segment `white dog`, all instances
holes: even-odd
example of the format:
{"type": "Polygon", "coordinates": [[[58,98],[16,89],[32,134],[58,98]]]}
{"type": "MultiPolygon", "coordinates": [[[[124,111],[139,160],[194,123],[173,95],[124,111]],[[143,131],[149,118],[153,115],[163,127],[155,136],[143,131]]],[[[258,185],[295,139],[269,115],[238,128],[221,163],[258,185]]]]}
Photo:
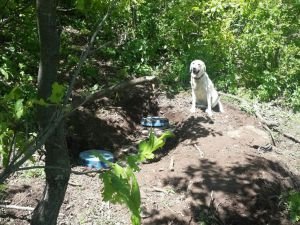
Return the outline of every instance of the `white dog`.
{"type": "Polygon", "coordinates": [[[206,72],[206,67],[203,61],[199,60],[195,60],[191,62],[190,67],[191,77],[192,99],[192,104],[191,111],[193,114],[196,110],[196,104],[201,108],[206,108],[205,112],[210,116],[212,116],[212,108],[213,108],[218,105],[219,109],[220,112],[224,112],[223,107],[220,101],[220,98],[214,86],[207,73],[206,72]]]}

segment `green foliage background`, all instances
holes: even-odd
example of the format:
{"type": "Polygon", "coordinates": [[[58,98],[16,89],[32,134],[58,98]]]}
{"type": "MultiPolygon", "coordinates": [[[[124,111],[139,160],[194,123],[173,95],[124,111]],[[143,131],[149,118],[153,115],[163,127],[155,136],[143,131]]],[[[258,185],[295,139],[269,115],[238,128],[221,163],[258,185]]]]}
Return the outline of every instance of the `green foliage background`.
{"type": "MultiPolygon", "coordinates": [[[[296,0],[277,0],[249,1],[237,0],[233,1],[225,0],[219,1],[215,0],[203,1],[187,0],[183,1],[175,0],[171,1],[161,0],[138,0],[134,1],[119,1],[114,8],[111,17],[107,22],[99,42],[109,41],[108,45],[98,53],[103,57],[112,60],[118,67],[118,72],[121,78],[146,75],[151,73],[159,76],[162,84],[173,90],[181,90],[188,86],[189,77],[188,72],[188,64],[194,59],[199,58],[205,61],[209,74],[215,81],[219,89],[233,93],[246,91],[260,100],[267,101],[284,97],[284,104],[292,107],[296,110],[300,109],[299,95],[300,71],[300,50],[299,41],[300,2],[296,0]]],[[[88,4],[82,0],[78,0],[77,4],[83,13],[86,20],[92,24],[105,13],[109,1],[92,1],[88,4]]]]}
{"type": "MultiPolygon", "coordinates": [[[[191,60],[198,58],[204,60],[207,65],[208,72],[221,90],[235,93],[239,90],[247,90],[254,96],[266,101],[284,96],[287,104],[298,111],[300,107],[299,96],[300,71],[300,36],[299,32],[300,24],[300,0],[230,0],[210,0],[206,1],[192,0],[181,1],[177,0],[123,0],[119,1],[101,0],[70,0],[59,2],[58,12],[59,18],[58,25],[62,33],[60,74],[64,75],[78,62],[81,50],[98,22],[104,15],[113,1],[113,4],[109,18],[106,22],[98,38],[93,55],[86,64],[82,76],[89,82],[95,82],[101,74],[98,61],[110,61],[116,66],[112,70],[116,76],[111,82],[117,82],[127,78],[152,74],[158,75],[165,86],[174,90],[180,90],[188,86],[189,79],[188,66],[191,60]]],[[[34,95],[38,62],[38,46],[34,4],[27,0],[19,1],[4,1],[0,11],[0,44],[0,72],[1,76],[0,85],[2,96],[16,86],[20,86],[25,95],[34,95]]]]}

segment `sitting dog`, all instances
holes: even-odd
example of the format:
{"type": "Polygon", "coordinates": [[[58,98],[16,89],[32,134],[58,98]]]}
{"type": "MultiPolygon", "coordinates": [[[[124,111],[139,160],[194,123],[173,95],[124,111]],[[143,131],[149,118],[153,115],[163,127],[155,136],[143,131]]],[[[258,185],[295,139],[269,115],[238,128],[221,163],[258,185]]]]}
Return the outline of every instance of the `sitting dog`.
{"type": "Polygon", "coordinates": [[[191,77],[192,99],[192,104],[191,111],[193,114],[196,110],[196,104],[201,108],[206,108],[205,112],[210,116],[212,116],[212,108],[216,107],[218,104],[219,110],[220,112],[224,112],[223,107],[220,101],[220,98],[214,86],[207,73],[206,72],[206,67],[203,61],[199,60],[195,60],[191,62],[190,67],[191,77]]]}

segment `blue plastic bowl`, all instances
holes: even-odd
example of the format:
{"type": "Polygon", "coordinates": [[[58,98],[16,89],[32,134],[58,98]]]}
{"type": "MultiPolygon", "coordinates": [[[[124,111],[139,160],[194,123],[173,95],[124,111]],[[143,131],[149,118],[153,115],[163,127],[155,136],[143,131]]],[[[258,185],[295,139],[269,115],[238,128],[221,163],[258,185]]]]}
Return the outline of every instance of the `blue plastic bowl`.
{"type": "Polygon", "coordinates": [[[150,117],[146,117],[142,118],[141,123],[142,126],[149,127],[168,127],[169,125],[169,120],[166,118],[158,117],[154,117],[148,116],[150,117]]]}
{"type": "Polygon", "coordinates": [[[104,168],[105,169],[109,167],[107,164],[101,161],[100,160],[100,159],[96,156],[100,154],[102,157],[108,161],[113,162],[114,158],[112,153],[108,151],[92,149],[93,150],[89,150],[81,152],[79,156],[81,161],[83,165],[88,167],[91,168],[100,169],[104,168]]]}

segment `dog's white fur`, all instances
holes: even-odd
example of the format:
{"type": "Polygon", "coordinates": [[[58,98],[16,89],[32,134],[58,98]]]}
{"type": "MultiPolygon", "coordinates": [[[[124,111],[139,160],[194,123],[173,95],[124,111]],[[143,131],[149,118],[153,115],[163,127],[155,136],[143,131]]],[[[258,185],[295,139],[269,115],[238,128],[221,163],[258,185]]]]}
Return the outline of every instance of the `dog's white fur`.
{"type": "Polygon", "coordinates": [[[199,107],[204,108],[206,108],[205,112],[210,116],[212,116],[212,108],[213,108],[218,105],[219,106],[219,110],[220,112],[224,112],[223,107],[220,100],[220,97],[217,92],[214,86],[207,73],[206,72],[206,67],[203,61],[199,60],[195,60],[191,62],[190,67],[191,78],[192,98],[192,104],[191,111],[193,114],[196,110],[196,103],[199,107]]]}

